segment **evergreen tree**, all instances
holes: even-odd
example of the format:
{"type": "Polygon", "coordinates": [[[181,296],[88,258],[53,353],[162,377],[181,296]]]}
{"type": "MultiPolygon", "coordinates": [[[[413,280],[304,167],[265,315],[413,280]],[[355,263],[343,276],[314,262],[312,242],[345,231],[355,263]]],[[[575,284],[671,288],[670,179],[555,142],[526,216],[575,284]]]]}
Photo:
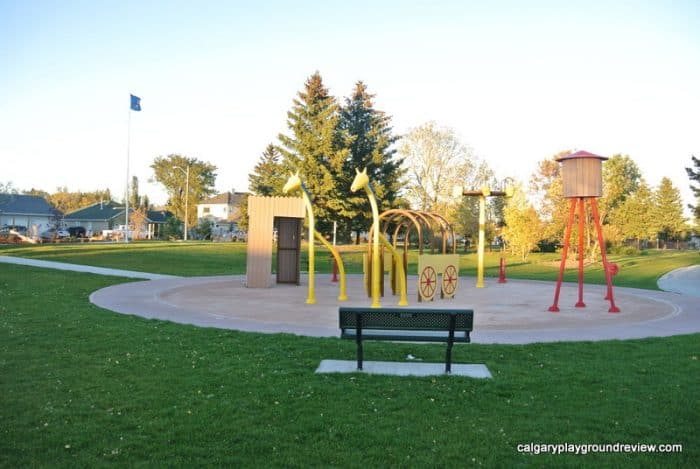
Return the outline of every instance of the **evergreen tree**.
{"type": "Polygon", "coordinates": [[[279,149],[284,159],[283,164],[287,171],[299,171],[300,175],[313,199],[314,212],[316,217],[317,230],[324,233],[331,229],[333,219],[337,218],[338,211],[342,209],[341,198],[346,197],[350,188],[339,188],[337,182],[343,170],[348,150],[343,148],[343,140],[339,127],[339,106],[324,85],[320,74],[316,72],[306,82],[303,91],[299,92],[292,109],[288,114],[287,124],[292,136],[282,134],[278,137],[282,145],[279,149]]]}
{"type": "Polygon", "coordinates": [[[655,201],[655,217],[658,223],[659,234],[661,239],[666,240],[678,240],[681,233],[686,227],[686,221],[683,215],[683,206],[680,191],[674,187],[670,179],[666,177],[662,178],[659,186],[654,195],[655,201]]]}
{"type": "MultiPolygon", "coordinates": [[[[696,199],[696,206],[690,205],[689,206],[693,211],[696,225],[700,227],[700,186],[696,186],[691,183],[690,187],[694,194],[696,199]]],[[[695,156],[691,156],[692,162],[693,160],[694,169],[690,167],[685,168],[689,178],[691,182],[695,182],[700,183],[700,159],[696,158],[695,156]]]]}
{"type": "Polygon", "coordinates": [[[349,150],[349,154],[344,163],[343,171],[338,180],[338,192],[347,194],[340,197],[341,229],[344,233],[344,238],[349,238],[350,230],[357,233],[356,239],[359,243],[360,232],[367,230],[372,222],[370,203],[364,193],[351,194],[349,188],[355,176],[355,170],[366,168],[381,211],[396,207],[403,174],[401,164],[403,160],[396,157],[396,150],[391,147],[399,138],[392,134],[391,117],[374,108],[374,95],[369,93],[365,84],[359,80],[356,84],[351,97],[347,98],[340,112],[340,126],[345,145],[349,150]]]}
{"type": "Polygon", "coordinates": [[[280,161],[280,155],[277,149],[271,142],[262,154],[252,173],[248,175],[249,183],[249,189],[253,194],[261,196],[267,196],[282,195],[282,189],[285,183],[287,175],[283,172],[283,167],[280,161]]]}
{"type": "Polygon", "coordinates": [[[141,200],[139,194],[139,184],[138,177],[134,175],[131,182],[129,190],[129,204],[130,208],[134,209],[134,210],[140,207],[141,200]]]}

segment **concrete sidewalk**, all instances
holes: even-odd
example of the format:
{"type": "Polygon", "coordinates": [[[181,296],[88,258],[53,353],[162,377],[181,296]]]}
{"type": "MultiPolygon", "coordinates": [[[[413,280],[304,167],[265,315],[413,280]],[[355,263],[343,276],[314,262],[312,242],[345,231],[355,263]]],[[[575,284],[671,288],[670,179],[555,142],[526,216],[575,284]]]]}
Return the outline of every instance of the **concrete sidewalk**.
{"type": "Polygon", "coordinates": [[[694,265],[674,270],[665,274],[657,281],[658,287],[663,290],[696,297],[700,297],[700,265],[694,265]]]}
{"type": "Polygon", "coordinates": [[[174,279],[179,277],[175,276],[116,269],[98,267],[83,265],[41,260],[6,256],[0,256],[0,263],[12,264],[69,271],[82,272],[103,275],[138,279],[151,280],[174,279]]]}

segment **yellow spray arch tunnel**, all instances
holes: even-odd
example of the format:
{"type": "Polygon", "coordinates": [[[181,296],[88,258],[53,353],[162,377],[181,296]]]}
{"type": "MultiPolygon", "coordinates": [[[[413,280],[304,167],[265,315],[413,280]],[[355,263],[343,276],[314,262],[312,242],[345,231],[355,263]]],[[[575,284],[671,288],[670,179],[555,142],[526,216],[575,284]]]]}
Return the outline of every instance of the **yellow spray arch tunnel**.
{"type": "MultiPolygon", "coordinates": [[[[431,301],[439,290],[440,298],[453,298],[457,289],[459,269],[459,257],[456,253],[456,240],[453,227],[442,215],[433,212],[405,209],[390,209],[379,215],[381,233],[379,235],[383,245],[380,255],[380,263],[383,267],[380,271],[380,278],[372,279],[372,257],[369,251],[364,257],[365,286],[368,295],[371,294],[373,279],[379,283],[381,295],[384,295],[384,272],[389,271],[392,293],[405,296],[405,287],[407,280],[408,252],[411,236],[415,232],[419,251],[418,262],[417,301],[431,301]],[[402,254],[399,254],[399,241],[403,244],[402,254]],[[385,256],[385,248],[391,252],[391,256],[385,256]],[[428,246],[430,252],[424,252],[428,246]]],[[[370,228],[368,246],[372,245],[374,229],[370,228]]]]}

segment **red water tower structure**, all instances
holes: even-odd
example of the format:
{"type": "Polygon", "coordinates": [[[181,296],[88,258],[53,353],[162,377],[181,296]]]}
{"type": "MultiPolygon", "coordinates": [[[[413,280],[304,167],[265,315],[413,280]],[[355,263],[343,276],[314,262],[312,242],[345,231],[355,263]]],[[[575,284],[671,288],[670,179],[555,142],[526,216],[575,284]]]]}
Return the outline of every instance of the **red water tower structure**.
{"type": "Polygon", "coordinates": [[[558,306],[559,298],[570,242],[571,234],[577,206],[578,210],[578,300],[575,307],[585,307],[583,300],[584,240],[584,229],[586,218],[585,201],[589,202],[600,248],[607,286],[607,294],[605,299],[610,301],[609,312],[614,313],[621,312],[614,302],[612,283],[612,277],[617,271],[617,265],[607,263],[605,244],[602,232],[596,198],[602,197],[602,162],[609,158],[583,151],[579,151],[556,159],[561,163],[562,174],[563,196],[571,200],[569,214],[564,239],[564,244],[553,304],[548,310],[552,312],[560,311],[558,306]]]}

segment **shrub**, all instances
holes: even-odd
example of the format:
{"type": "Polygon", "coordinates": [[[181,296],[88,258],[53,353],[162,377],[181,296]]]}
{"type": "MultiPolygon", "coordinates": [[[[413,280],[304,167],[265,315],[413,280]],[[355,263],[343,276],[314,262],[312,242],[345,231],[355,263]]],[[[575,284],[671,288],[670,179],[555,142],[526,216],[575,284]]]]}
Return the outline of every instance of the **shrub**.
{"type": "Polygon", "coordinates": [[[610,254],[618,255],[631,256],[641,255],[642,251],[633,246],[626,246],[623,245],[619,246],[614,246],[608,250],[610,254]]]}

